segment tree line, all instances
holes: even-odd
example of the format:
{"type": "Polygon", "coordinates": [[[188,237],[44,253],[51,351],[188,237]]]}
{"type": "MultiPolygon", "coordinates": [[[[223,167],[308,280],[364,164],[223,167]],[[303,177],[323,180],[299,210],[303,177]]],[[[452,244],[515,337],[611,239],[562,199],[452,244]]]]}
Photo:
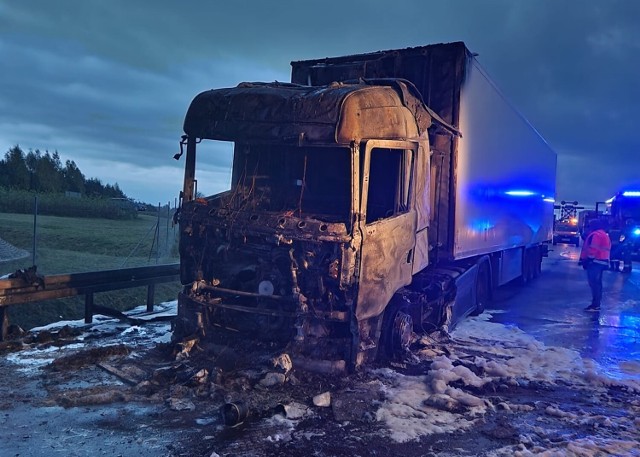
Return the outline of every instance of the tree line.
{"type": "Polygon", "coordinates": [[[0,160],[0,188],[28,191],[34,191],[42,193],[56,193],[73,192],[84,196],[96,198],[127,198],[117,184],[103,184],[99,178],[86,178],[73,160],[66,160],[64,166],[57,151],[53,152],[36,150],[29,150],[26,154],[19,145],[15,145],[6,152],[3,160],[0,160]]]}

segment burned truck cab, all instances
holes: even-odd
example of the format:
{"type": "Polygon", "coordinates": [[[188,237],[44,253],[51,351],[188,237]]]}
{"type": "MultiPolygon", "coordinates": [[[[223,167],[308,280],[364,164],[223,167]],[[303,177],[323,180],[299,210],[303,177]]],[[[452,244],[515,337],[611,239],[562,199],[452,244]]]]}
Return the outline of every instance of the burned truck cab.
{"type": "MultiPolygon", "coordinates": [[[[178,314],[174,328],[174,339],[196,334],[201,337],[226,335],[281,343],[297,365],[321,371],[348,371],[375,357],[379,350],[385,310],[398,290],[412,282],[412,274],[428,264],[427,230],[429,215],[429,147],[427,131],[432,119],[409,83],[394,79],[383,84],[345,83],[316,87],[276,83],[243,83],[237,87],[203,92],[193,100],[184,122],[186,152],[185,177],[179,214],[181,281],[184,286],[178,301],[178,314]],[[235,146],[230,190],[211,196],[196,199],[196,156],[200,141],[232,141],[235,146]]],[[[393,338],[406,338],[407,330],[397,323],[393,338]]]]}

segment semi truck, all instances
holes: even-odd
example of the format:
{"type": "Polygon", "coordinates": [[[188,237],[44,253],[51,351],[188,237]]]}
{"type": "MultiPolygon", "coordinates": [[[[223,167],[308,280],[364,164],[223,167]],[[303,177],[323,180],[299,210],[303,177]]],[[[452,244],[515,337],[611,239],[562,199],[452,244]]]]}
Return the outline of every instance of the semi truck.
{"type": "Polygon", "coordinates": [[[607,223],[609,235],[612,243],[611,252],[611,269],[615,271],[619,271],[622,264],[622,271],[627,273],[632,271],[633,263],[633,259],[637,259],[640,255],[640,190],[629,189],[617,193],[611,198],[603,203],[599,201],[598,206],[603,205],[605,209],[604,214],[607,223]]]}
{"type": "Polygon", "coordinates": [[[538,276],[552,236],[557,156],[535,129],[506,100],[464,44],[459,42],[292,63],[292,83],[242,83],[235,87],[205,91],[194,98],[186,114],[180,156],[186,151],[185,174],[178,215],[181,280],[184,287],[178,298],[178,316],[174,323],[174,341],[192,335],[239,341],[280,343],[297,368],[327,372],[348,372],[376,359],[405,355],[416,333],[449,332],[464,315],[481,313],[496,287],[512,281],[526,282],[538,276]],[[233,143],[230,189],[204,198],[197,194],[196,155],[204,141],[233,143]]]}

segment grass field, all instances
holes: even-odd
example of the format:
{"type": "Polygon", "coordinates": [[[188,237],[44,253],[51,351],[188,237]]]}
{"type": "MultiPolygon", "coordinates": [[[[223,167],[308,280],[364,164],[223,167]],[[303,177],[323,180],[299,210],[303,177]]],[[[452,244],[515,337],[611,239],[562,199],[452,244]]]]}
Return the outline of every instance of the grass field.
{"type": "MultiPolygon", "coordinates": [[[[38,216],[36,228],[36,257],[37,273],[45,275],[81,272],[177,262],[177,227],[172,227],[166,216],[158,219],[156,214],[142,214],[137,218],[129,220],[116,220],[44,216],[38,216]],[[154,229],[159,224],[159,231],[154,229]]],[[[9,310],[10,321],[26,329],[63,319],[80,319],[83,315],[83,296],[32,304],[12,306],[9,310]]],[[[33,242],[33,215],[0,213],[0,238],[32,254],[33,242]]],[[[121,310],[129,309],[144,303],[146,299],[146,287],[96,294],[94,298],[95,303],[121,310]]],[[[0,276],[32,266],[33,255],[22,259],[0,262],[0,276]]],[[[179,289],[178,283],[156,285],[156,302],[175,299],[179,289]]]]}

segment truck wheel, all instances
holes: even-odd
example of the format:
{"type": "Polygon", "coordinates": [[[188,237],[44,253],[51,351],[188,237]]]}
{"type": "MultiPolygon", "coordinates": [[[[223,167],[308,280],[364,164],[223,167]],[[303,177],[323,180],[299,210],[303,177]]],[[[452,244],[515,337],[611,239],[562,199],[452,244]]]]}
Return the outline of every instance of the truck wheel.
{"type": "Polygon", "coordinates": [[[540,276],[542,267],[542,257],[541,253],[539,249],[536,249],[533,254],[532,265],[533,273],[533,277],[534,279],[540,276]]]}
{"type": "Polygon", "coordinates": [[[532,281],[534,277],[535,262],[534,261],[534,253],[531,249],[528,253],[527,260],[526,271],[528,278],[528,282],[532,281]]]}
{"type": "Polygon", "coordinates": [[[523,258],[522,271],[521,275],[518,279],[518,282],[520,285],[524,285],[531,281],[533,275],[532,273],[532,269],[531,254],[529,250],[526,250],[523,258]]]}
{"type": "Polygon", "coordinates": [[[382,331],[382,342],[381,347],[383,355],[389,360],[400,359],[409,349],[413,331],[413,320],[408,311],[407,306],[403,304],[399,306],[391,302],[385,314],[382,331]]]}
{"type": "Polygon", "coordinates": [[[483,313],[490,298],[489,287],[489,271],[485,262],[479,268],[476,281],[476,305],[474,310],[469,314],[472,316],[477,316],[483,313]]]}

